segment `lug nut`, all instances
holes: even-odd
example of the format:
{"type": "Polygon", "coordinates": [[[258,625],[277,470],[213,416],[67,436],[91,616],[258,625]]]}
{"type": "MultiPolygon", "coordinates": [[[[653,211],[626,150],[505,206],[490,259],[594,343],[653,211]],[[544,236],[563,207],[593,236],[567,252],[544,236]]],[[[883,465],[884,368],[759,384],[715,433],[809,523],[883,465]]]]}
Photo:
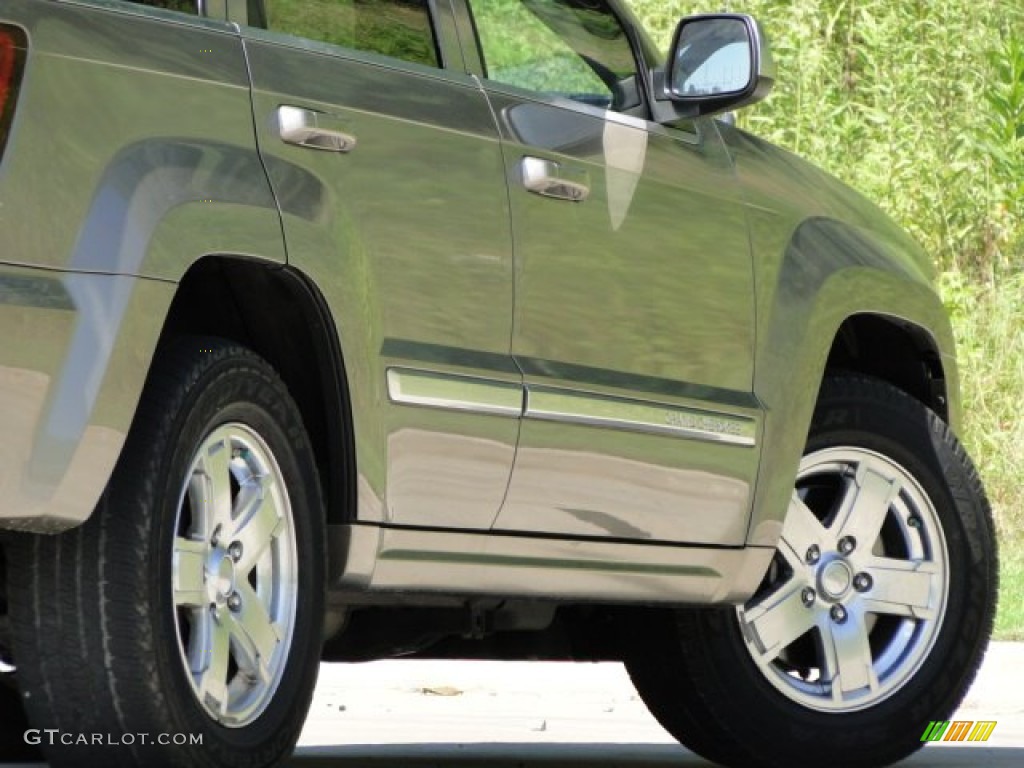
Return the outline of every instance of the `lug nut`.
{"type": "Polygon", "coordinates": [[[820,548],[816,545],[812,545],[807,551],[805,557],[807,564],[814,565],[820,560],[820,548]]]}
{"type": "Polygon", "coordinates": [[[231,543],[227,550],[228,554],[234,562],[238,562],[241,558],[243,553],[243,547],[241,543],[237,541],[231,543]]]}
{"type": "Polygon", "coordinates": [[[865,592],[871,589],[873,581],[870,575],[866,573],[859,573],[854,576],[853,585],[858,592],[865,592]]]}
{"type": "Polygon", "coordinates": [[[243,604],[240,596],[236,591],[227,597],[227,607],[233,612],[238,612],[243,604]]]}
{"type": "Polygon", "coordinates": [[[913,515],[908,518],[907,523],[909,527],[914,528],[919,528],[921,525],[921,520],[917,515],[913,515]]]}
{"type": "Polygon", "coordinates": [[[816,594],[813,588],[809,587],[805,587],[801,593],[801,599],[804,605],[808,607],[812,606],[816,599],[816,594]]]}
{"type": "Polygon", "coordinates": [[[842,605],[836,604],[830,610],[830,615],[833,621],[839,624],[841,624],[845,622],[847,618],[847,611],[842,605]]]}
{"type": "Polygon", "coordinates": [[[838,546],[839,550],[842,554],[847,555],[854,551],[856,547],[856,539],[852,536],[846,536],[839,540],[838,546]]]}

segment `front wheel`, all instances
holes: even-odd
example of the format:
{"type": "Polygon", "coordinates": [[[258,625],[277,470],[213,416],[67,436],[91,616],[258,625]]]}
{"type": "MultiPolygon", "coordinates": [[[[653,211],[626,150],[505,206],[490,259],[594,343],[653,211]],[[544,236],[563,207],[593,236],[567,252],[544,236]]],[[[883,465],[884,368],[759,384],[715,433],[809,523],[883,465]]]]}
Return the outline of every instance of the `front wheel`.
{"type": "Polygon", "coordinates": [[[736,766],[872,766],[890,763],[917,750],[929,721],[947,719],[961,701],[978,668],[992,628],[997,584],[996,546],[990,510],[974,468],[947,426],[924,406],[883,382],[857,376],[829,380],[823,385],[776,555],[757,593],[737,608],[685,610],[659,622],[651,648],[631,654],[626,664],[641,695],[659,721],[685,745],[719,763],[736,766]]]}
{"type": "Polygon", "coordinates": [[[57,536],[25,536],[12,539],[8,560],[15,661],[27,711],[35,728],[44,729],[43,749],[54,766],[213,766],[256,768],[277,764],[295,745],[311,698],[319,662],[324,594],[324,513],[314,457],[299,412],[286,387],[269,365],[250,351],[224,340],[190,337],[165,350],[149,378],[136,419],[110,483],[93,516],[83,526],[57,536]]]}

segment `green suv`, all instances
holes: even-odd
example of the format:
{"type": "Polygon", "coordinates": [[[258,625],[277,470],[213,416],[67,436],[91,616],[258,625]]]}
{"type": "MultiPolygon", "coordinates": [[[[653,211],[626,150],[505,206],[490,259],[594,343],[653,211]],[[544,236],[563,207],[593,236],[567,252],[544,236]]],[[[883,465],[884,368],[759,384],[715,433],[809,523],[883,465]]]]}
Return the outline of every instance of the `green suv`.
{"type": "Polygon", "coordinates": [[[404,656],[623,661],[653,715],[688,748],[728,766],[872,766],[910,754],[929,721],[948,719],[972,682],[991,630],[998,581],[991,513],[976,472],[955,436],[961,417],[953,339],[926,254],[874,206],[815,168],[739,129],[721,115],[765,97],[775,77],[767,43],[751,17],[726,13],[683,19],[666,57],[619,0],[4,0],[0,8],[0,584],[0,740],[12,749],[41,743],[52,766],[273,766],[289,756],[305,719],[320,662],[404,656]]]}

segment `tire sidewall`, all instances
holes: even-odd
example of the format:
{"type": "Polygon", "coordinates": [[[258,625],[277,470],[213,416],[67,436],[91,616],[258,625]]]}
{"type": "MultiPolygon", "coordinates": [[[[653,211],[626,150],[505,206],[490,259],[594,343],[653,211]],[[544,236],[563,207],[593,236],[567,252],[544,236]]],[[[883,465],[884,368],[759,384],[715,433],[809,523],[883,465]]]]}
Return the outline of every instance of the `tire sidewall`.
{"type": "Polygon", "coordinates": [[[153,445],[159,466],[148,548],[150,562],[156,565],[157,577],[150,580],[152,643],[169,720],[180,734],[202,734],[202,743],[192,754],[217,765],[262,765],[275,761],[295,744],[312,696],[320,654],[325,569],[322,505],[312,452],[296,407],[279,379],[257,358],[226,353],[203,368],[192,383],[162,444],[153,445]],[[206,714],[195,696],[181,658],[171,589],[173,540],[182,487],[198,447],[213,430],[229,422],[239,422],[251,428],[263,439],[280,469],[291,503],[298,569],[295,622],[288,657],[277,688],[263,712],[254,721],[241,728],[222,727],[206,714]]]}
{"type": "Polygon", "coordinates": [[[928,721],[946,719],[958,704],[975,671],[987,636],[977,628],[992,626],[990,593],[993,563],[985,552],[992,552],[991,529],[986,525],[987,505],[972,474],[957,457],[948,439],[943,439],[945,424],[914,400],[877,382],[866,381],[860,389],[825,384],[813,417],[806,453],[842,446],[861,448],[887,456],[908,471],[916,480],[935,508],[948,556],[948,590],[944,615],[931,649],[912,677],[890,696],[867,709],[834,713],[811,710],[790,700],[767,680],[746,648],[734,608],[710,613],[701,645],[709,653],[717,700],[727,702],[721,716],[748,722],[748,727],[788,755],[788,765],[819,764],[824,757],[809,746],[820,745],[821,733],[829,733],[834,749],[826,760],[834,765],[883,763],[903,756],[920,745],[920,737],[928,721]],[[861,750],[868,744],[883,745],[872,759],[861,750]],[[873,388],[885,397],[864,396],[873,388]]]}

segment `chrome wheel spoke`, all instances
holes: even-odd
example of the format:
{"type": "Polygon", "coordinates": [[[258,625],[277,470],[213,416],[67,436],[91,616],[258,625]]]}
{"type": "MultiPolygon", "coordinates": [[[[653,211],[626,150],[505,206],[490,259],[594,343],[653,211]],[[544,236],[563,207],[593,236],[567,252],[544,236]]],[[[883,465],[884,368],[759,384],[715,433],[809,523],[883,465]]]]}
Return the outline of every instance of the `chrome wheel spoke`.
{"type": "Polygon", "coordinates": [[[901,483],[875,471],[871,462],[864,462],[859,466],[856,476],[850,480],[834,528],[838,533],[837,540],[841,541],[845,537],[851,537],[861,547],[871,548],[878,537],[893,500],[899,494],[901,483]]]}
{"type": "Polygon", "coordinates": [[[209,548],[205,542],[176,537],[174,543],[172,566],[173,580],[173,599],[176,606],[198,607],[206,604],[205,563],[209,548]]]}
{"type": "Polygon", "coordinates": [[[802,597],[802,585],[793,580],[758,604],[745,610],[742,615],[742,619],[745,623],[745,631],[749,633],[760,649],[762,662],[772,661],[788,646],[812,628],[815,622],[815,612],[804,603],[802,597]]]}
{"type": "Polygon", "coordinates": [[[827,531],[808,506],[794,492],[791,498],[784,524],[778,550],[794,569],[804,570],[807,552],[813,547],[820,547],[827,536],[827,531]]]}
{"type": "Polygon", "coordinates": [[[191,525],[189,531],[190,537],[209,542],[212,533],[214,516],[211,483],[203,472],[196,471],[191,474],[187,487],[188,500],[191,510],[191,525]]]}
{"type": "Polygon", "coordinates": [[[265,683],[269,681],[271,674],[270,665],[281,639],[280,631],[273,623],[263,603],[248,584],[241,584],[238,589],[241,605],[239,611],[233,615],[233,624],[232,639],[238,665],[249,676],[265,683]]]}
{"type": "Polygon", "coordinates": [[[204,621],[208,622],[205,634],[208,646],[192,648],[192,657],[199,662],[198,669],[194,668],[194,678],[199,697],[207,709],[221,718],[227,714],[229,702],[228,687],[228,679],[230,651],[230,633],[224,623],[226,617],[214,618],[208,612],[204,612],[204,621]]]}
{"type": "Polygon", "coordinates": [[[210,511],[210,528],[214,529],[218,524],[224,526],[230,522],[232,509],[231,480],[231,469],[232,449],[229,434],[226,428],[222,428],[217,434],[216,439],[208,443],[199,463],[199,468],[204,476],[204,492],[206,496],[206,505],[210,511]]]}
{"type": "Polygon", "coordinates": [[[873,657],[864,623],[861,617],[851,616],[846,623],[838,624],[828,620],[827,615],[819,623],[822,647],[822,677],[832,685],[832,695],[834,700],[844,700],[846,694],[856,692],[866,688],[877,689],[878,682],[873,663],[873,657]]]}
{"type": "Polygon", "coordinates": [[[865,596],[863,603],[866,610],[872,613],[893,615],[919,619],[933,619],[936,615],[937,594],[941,585],[941,575],[938,565],[929,561],[919,562],[889,558],[874,558],[868,568],[873,580],[871,589],[865,596]]]}
{"type": "Polygon", "coordinates": [[[230,536],[230,540],[241,545],[241,554],[238,564],[239,571],[245,575],[252,569],[259,558],[270,546],[273,540],[279,533],[284,523],[277,506],[271,477],[252,479],[240,494],[240,509],[234,533],[230,536]]]}

